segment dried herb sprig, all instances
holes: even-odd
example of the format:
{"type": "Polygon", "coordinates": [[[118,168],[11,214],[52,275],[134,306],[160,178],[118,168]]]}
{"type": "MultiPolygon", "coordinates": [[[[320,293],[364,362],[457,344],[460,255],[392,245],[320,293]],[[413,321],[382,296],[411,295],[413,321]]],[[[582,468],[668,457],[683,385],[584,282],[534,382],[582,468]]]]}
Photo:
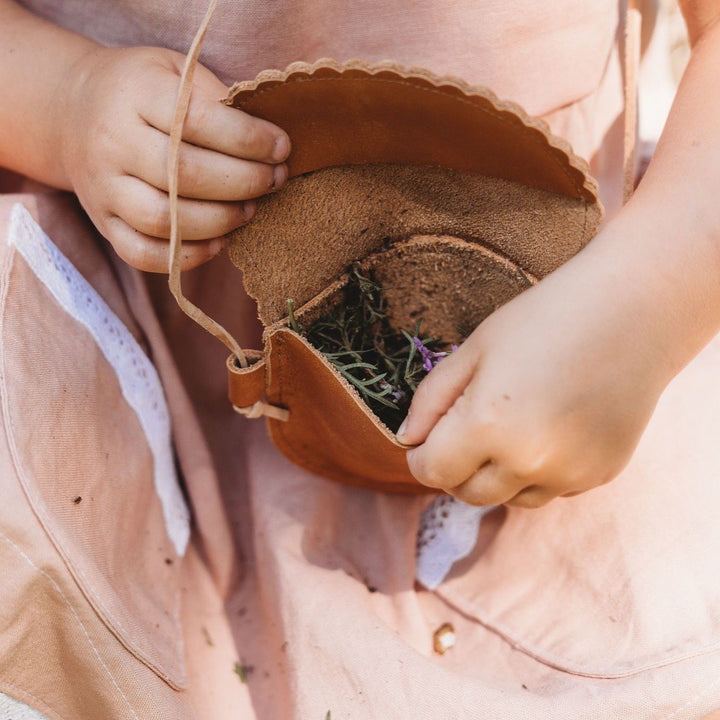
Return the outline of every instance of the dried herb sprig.
{"type": "Polygon", "coordinates": [[[417,386],[425,375],[448,351],[439,339],[420,336],[421,320],[411,332],[404,329],[396,330],[389,325],[383,289],[371,274],[364,274],[359,265],[355,264],[349,269],[349,279],[345,289],[343,301],[305,331],[295,317],[293,300],[288,300],[289,323],[293,330],[302,335],[328,359],[345,379],[352,385],[376,415],[393,433],[397,430],[405,416],[417,386]]]}

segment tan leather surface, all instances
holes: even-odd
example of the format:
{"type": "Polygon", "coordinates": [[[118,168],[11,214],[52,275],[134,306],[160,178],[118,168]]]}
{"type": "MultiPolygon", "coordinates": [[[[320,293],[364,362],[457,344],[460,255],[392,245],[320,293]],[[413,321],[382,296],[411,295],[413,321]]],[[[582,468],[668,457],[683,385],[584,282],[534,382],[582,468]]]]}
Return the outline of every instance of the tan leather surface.
{"type": "Polygon", "coordinates": [[[269,372],[268,377],[267,398],[270,403],[291,409],[289,422],[268,421],[272,439],[284,455],[299,466],[335,481],[380,490],[410,493],[434,492],[420,484],[410,475],[405,458],[405,450],[319,353],[289,329],[279,328],[267,338],[269,372]]]}
{"type": "Polygon", "coordinates": [[[289,162],[291,177],[329,166],[374,163],[434,165],[503,178],[588,201],[596,200],[596,184],[587,174],[587,165],[573,154],[565,141],[551,137],[544,122],[530,117],[517,105],[499,100],[489,89],[472,87],[455,78],[441,78],[417,67],[409,70],[389,63],[371,66],[355,60],[342,65],[327,59],[311,65],[296,62],[285,71],[266,71],[256,81],[234,85],[226,102],[252,115],[268,119],[289,132],[293,147],[289,162]]]}
{"type": "Polygon", "coordinates": [[[265,393],[266,373],[266,366],[263,351],[245,350],[245,355],[249,364],[247,368],[241,368],[236,365],[234,356],[229,357],[226,364],[228,373],[228,397],[233,405],[240,408],[247,407],[262,399],[265,393]]]}

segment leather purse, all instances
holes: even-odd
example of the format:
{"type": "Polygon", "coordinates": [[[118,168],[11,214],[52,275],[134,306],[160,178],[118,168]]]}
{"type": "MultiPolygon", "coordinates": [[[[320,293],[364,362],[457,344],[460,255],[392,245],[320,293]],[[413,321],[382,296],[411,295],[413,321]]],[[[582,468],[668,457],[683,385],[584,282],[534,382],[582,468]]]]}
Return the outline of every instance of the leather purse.
{"type": "Polygon", "coordinates": [[[424,332],[450,343],[458,340],[458,327],[470,331],[498,307],[572,257],[592,238],[604,213],[587,166],[562,139],[552,136],[544,122],[529,116],[516,104],[499,100],[491,91],[417,68],[406,69],[391,63],[317,61],[263,72],[253,81],[233,85],[225,103],[286,129],[292,142],[288,181],[280,191],[260,199],[253,220],[230,235],[229,250],[264,325],[263,350],[243,351],[229,333],[183,295],[179,262],[182,244],[177,219],[178,155],[198,55],[214,6],[212,2],[187,56],[170,136],[168,173],[171,220],[169,285],[182,310],[232,350],[227,365],[229,398],[236,411],[251,418],[265,417],[274,444],[294,463],[331,480],[386,491],[406,493],[434,492],[418,483],[408,471],[404,447],[325,357],[292,328],[293,320],[307,327],[342,302],[350,265],[371,273],[385,290],[387,316],[393,329],[410,328],[422,317],[424,332]],[[288,318],[288,297],[298,310],[288,318]]]}
{"type": "Polygon", "coordinates": [[[416,68],[404,69],[395,65],[323,60],[313,64],[295,63],[283,71],[264,71],[254,81],[235,84],[225,103],[281,126],[290,136],[289,180],[280,191],[260,199],[254,219],[231,235],[229,249],[264,324],[264,350],[249,352],[245,369],[233,355],[227,362],[230,401],[243,414],[266,415],[271,438],[283,454],[299,466],[335,481],[381,490],[406,493],[431,492],[409,475],[403,446],[324,356],[289,326],[287,298],[294,299],[296,319],[306,327],[340,301],[351,263],[372,271],[386,290],[388,318],[395,327],[413,327],[420,316],[427,334],[457,342],[457,327],[473,329],[491,312],[573,256],[594,236],[603,212],[588,166],[539,119],[531,118],[516,104],[499,100],[492,92],[416,68]]]}

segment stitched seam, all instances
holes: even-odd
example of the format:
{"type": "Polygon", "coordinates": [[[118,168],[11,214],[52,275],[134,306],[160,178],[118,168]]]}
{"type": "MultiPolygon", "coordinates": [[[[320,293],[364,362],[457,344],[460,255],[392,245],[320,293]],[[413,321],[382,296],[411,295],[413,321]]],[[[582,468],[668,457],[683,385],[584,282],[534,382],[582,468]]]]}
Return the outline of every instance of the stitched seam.
{"type": "Polygon", "coordinates": [[[41,569],[6,535],[0,530],[0,539],[2,539],[14,549],[33,569],[46,578],[70,610],[77,623],[79,624],[86,639],[98,661],[130,711],[136,720],[140,719],[102,658],[91,638],[85,626],[79,617],[76,610],[72,604],[67,598],[58,584],[48,573],[41,569]]]}
{"type": "Polygon", "coordinates": [[[667,666],[713,652],[720,649],[720,642],[716,641],[712,644],[704,646],[666,660],[652,662],[621,672],[607,672],[596,671],[571,663],[567,659],[558,657],[546,649],[537,648],[516,638],[512,631],[495,618],[492,618],[480,608],[478,604],[461,597],[446,586],[441,586],[434,591],[440,597],[451,604],[470,619],[475,620],[507,642],[514,649],[524,653],[542,664],[567,674],[600,679],[617,679],[633,676],[649,670],[667,666]]]}
{"type": "MultiPolygon", "coordinates": [[[[112,632],[129,652],[158,672],[165,679],[175,685],[185,684],[187,678],[181,673],[177,681],[171,679],[171,675],[159,664],[153,661],[148,652],[140,649],[130,638],[131,634],[124,625],[100,598],[93,583],[79,566],[71,561],[64,548],[50,529],[51,517],[44,508],[41,496],[27,479],[15,441],[14,432],[15,425],[11,411],[5,385],[5,348],[0,334],[0,377],[3,414],[6,419],[6,438],[17,474],[30,501],[32,508],[52,542],[72,573],[78,578],[81,589],[101,617],[105,616],[112,632]]],[[[4,319],[6,307],[6,298],[9,285],[9,267],[5,275],[6,282],[2,302],[2,316],[3,322],[0,326],[0,332],[4,332],[4,319]]],[[[182,641],[169,642],[179,657],[182,658],[182,641]]],[[[182,637],[181,626],[178,620],[170,619],[179,637],[182,637]]],[[[13,246],[11,260],[12,265],[18,253],[13,246]]],[[[179,601],[179,590],[177,594],[179,601]]]]}
{"type": "MultiPolygon", "coordinates": [[[[102,601],[97,593],[93,584],[82,569],[74,564],[62,550],[61,553],[70,565],[75,568],[81,579],[87,584],[93,599],[125,635],[131,635],[123,623],[110,611],[102,601]]],[[[26,481],[24,473],[18,472],[24,485],[39,507],[38,514],[45,518],[46,523],[50,524],[51,517],[43,508],[42,496],[26,481]]],[[[12,447],[17,454],[17,461],[16,466],[19,470],[21,464],[19,458],[13,438],[12,447]]],[[[15,425],[12,419],[12,415],[8,407],[7,417],[10,421],[10,425],[14,430],[15,425]]],[[[182,652],[181,644],[178,642],[173,644],[175,650],[178,654],[182,652]]],[[[177,621],[173,620],[173,625],[178,633],[181,631],[180,625],[177,621]]],[[[54,544],[61,545],[55,541],[54,533],[49,532],[54,541],[54,544]]],[[[4,348],[3,351],[3,361],[2,365],[4,369],[4,348]]],[[[176,601],[179,598],[179,593],[177,593],[176,601]]]]}
{"type": "MultiPolygon", "coordinates": [[[[40,519],[47,533],[52,539],[53,544],[67,563],[77,575],[88,598],[108,619],[111,625],[115,625],[121,633],[120,642],[132,653],[140,656],[153,667],[157,667],[163,676],[170,675],[154,663],[130,638],[131,634],[123,623],[107,606],[102,600],[96,589],[95,585],[86,574],[81,567],[72,561],[49,527],[52,519],[50,515],[43,507],[42,497],[28,481],[22,466],[14,439],[14,433],[9,432],[15,428],[13,417],[7,403],[7,395],[3,392],[3,404],[8,421],[7,436],[16,469],[25,490],[31,500],[33,510],[40,519]]],[[[174,642],[175,651],[180,654],[179,642],[174,642]]],[[[174,627],[178,630],[178,624],[173,620],[174,627]]],[[[2,364],[4,370],[4,351],[2,364]]]]}
{"type": "MultiPolygon", "coordinates": [[[[524,127],[533,132],[530,136],[531,142],[545,151],[546,155],[550,158],[570,181],[574,189],[582,196],[585,184],[579,184],[577,179],[557,157],[556,152],[565,152],[561,149],[542,140],[536,136],[541,133],[539,129],[526,124],[518,117],[524,127]]],[[[397,85],[404,85],[425,92],[444,97],[449,97],[448,93],[444,92],[438,88],[426,87],[404,80],[394,80],[386,78],[369,77],[361,78],[334,77],[336,78],[308,78],[298,82],[334,82],[343,81],[383,83],[397,85]]],[[[468,98],[457,96],[453,96],[456,100],[498,120],[512,128],[515,124],[504,116],[510,111],[498,110],[494,112],[482,107],[472,100],[468,98]]],[[[252,98],[275,91],[281,88],[288,87],[286,83],[256,90],[251,97],[240,101],[236,107],[245,107],[252,98]]]]}

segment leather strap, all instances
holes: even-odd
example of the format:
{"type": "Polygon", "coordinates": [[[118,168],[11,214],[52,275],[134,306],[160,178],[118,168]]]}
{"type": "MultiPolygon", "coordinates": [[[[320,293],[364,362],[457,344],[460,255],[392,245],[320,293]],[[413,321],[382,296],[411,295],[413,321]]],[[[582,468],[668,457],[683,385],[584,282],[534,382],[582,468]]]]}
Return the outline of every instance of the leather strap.
{"type": "Polygon", "coordinates": [[[641,15],[639,10],[635,8],[633,0],[629,0],[625,23],[623,56],[624,66],[624,133],[623,144],[623,204],[629,200],[634,190],[636,169],[636,150],[638,115],[638,78],[640,58],[641,30],[641,15]]]}

